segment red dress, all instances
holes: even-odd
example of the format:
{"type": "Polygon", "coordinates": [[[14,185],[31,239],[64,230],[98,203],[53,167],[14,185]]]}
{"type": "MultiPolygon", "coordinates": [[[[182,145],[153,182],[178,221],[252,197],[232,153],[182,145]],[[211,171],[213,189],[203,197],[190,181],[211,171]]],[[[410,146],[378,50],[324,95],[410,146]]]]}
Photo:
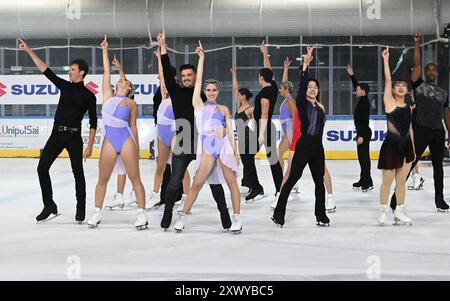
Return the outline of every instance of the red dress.
{"type": "Polygon", "coordinates": [[[290,146],[290,151],[295,151],[296,146],[297,142],[301,136],[301,120],[300,122],[298,111],[293,118],[293,135],[292,142],[290,146]]]}

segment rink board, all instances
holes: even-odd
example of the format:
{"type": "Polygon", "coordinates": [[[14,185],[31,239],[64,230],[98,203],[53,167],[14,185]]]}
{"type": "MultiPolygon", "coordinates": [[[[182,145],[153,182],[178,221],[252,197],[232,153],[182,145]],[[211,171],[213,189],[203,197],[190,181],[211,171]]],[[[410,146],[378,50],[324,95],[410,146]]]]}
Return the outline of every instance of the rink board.
{"type": "MultiPolygon", "coordinates": [[[[53,119],[47,118],[11,117],[13,118],[0,118],[0,157],[39,157],[41,151],[51,133],[53,123],[53,119]]],[[[323,142],[327,159],[357,159],[356,144],[357,137],[353,121],[350,116],[341,116],[331,117],[329,116],[325,126],[323,138],[323,142]]],[[[141,158],[148,158],[152,152],[150,148],[156,136],[156,132],[153,118],[139,118],[138,123],[139,141],[141,152],[141,158]]],[[[383,116],[373,116],[370,121],[370,125],[372,132],[371,146],[371,159],[378,159],[380,148],[386,134],[386,122],[383,116]]],[[[94,147],[93,158],[98,158],[98,149],[102,128],[102,121],[99,117],[98,127],[95,139],[94,147]]],[[[83,142],[87,143],[89,135],[88,119],[84,119],[82,125],[82,132],[83,142]]],[[[274,117],[273,122],[277,130],[277,143],[281,142],[282,136],[280,124],[278,119],[274,117]]],[[[265,150],[263,147],[256,157],[259,158],[265,158],[265,150]]],[[[67,152],[62,152],[61,157],[67,157],[67,152]]]]}

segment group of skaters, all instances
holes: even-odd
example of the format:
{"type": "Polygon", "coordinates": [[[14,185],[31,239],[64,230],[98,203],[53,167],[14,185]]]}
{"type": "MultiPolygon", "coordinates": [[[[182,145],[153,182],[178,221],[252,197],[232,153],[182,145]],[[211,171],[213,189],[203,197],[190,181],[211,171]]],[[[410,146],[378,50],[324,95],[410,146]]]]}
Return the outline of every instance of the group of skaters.
{"type": "MultiPolygon", "coordinates": [[[[243,231],[240,213],[241,195],[249,202],[265,197],[267,192],[259,181],[254,155],[264,146],[270,166],[275,192],[271,206],[273,210],[272,222],[282,227],[285,223],[287,202],[292,190],[299,192],[298,183],[308,164],[315,187],[315,214],[317,226],[330,226],[328,215],[336,211],[330,174],[325,163],[325,154],[322,141],[326,118],[319,81],[310,76],[309,68],[314,58],[314,46],[308,46],[299,70],[299,86],[296,90],[287,73],[292,62],[286,57],[282,80],[278,84],[271,65],[268,47],[264,41],[260,47],[264,68],[260,69],[257,79],[261,88],[251,105],[252,92],[239,84],[236,68],[230,69],[237,107],[234,127],[228,107],[217,102],[221,87],[217,80],[204,78],[205,52],[200,41],[196,50],[199,65],[183,64],[177,69],[170,63],[164,30],[157,35],[158,49],[153,53],[157,57],[160,86],[154,97],[154,113],[157,135],[155,146],[156,168],[151,195],[148,199],[141,180],[139,166],[139,140],[137,126],[137,105],[134,99],[134,86],[127,78],[123,67],[114,56],[112,63],[120,73],[119,81],[112,87],[109,47],[106,35],[100,45],[103,53],[102,114],[103,125],[100,145],[99,176],[95,191],[95,209],[87,224],[93,229],[103,221],[104,201],[108,183],[113,173],[118,174],[118,190],[113,201],[105,208],[122,208],[126,205],[123,194],[126,176],[131,180],[133,200],[137,205],[137,216],[134,226],[139,230],[148,228],[146,209],[158,207],[164,208],[160,226],[165,230],[171,227],[176,204],[180,203],[174,230],[183,232],[192,208],[204,184],[208,182],[219,213],[222,227],[235,234],[243,231]],[[276,129],[272,119],[279,93],[283,98],[279,116],[282,132],[281,143],[276,144],[276,129]],[[231,198],[232,212],[230,216],[223,186],[226,182],[231,198]],[[194,174],[192,180],[187,167],[195,160],[194,174]],[[241,161],[243,166],[243,176],[239,184],[241,161]],[[235,128],[239,136],[235,140],[235,128]]],[[[378,166],[382,171],[378,224],[387,224],[392,208],[395,224],[413,224],[405,209],[406,180],[413,169],[413,189],[421,189],[424,180],[417,172],[417,163],[428,146],[431,153],[435,191],[435,205],[439,211],[449,211],[443,196],[443,162],[445,142],[444,118],[446,129],[450,130],[450,111],[447,92],[437,85],[438,67],[432,63],[424,66],[425,81],[422,77],[421,52],[421,33],[414,35],[414,66],[411,79],[392,79],[389,63],[389,48],[383,51],[385,81],[384,106],[387,122],[387,134],[381,147],[378,166]],[[395,179],[395,191],[388,206],[390,189],[395,179]],[[412,82],[413,94],[407,89],[412,82]]],[[[82,160],[91,156],[97,125],[96,96],[85,87],[83,81],[89,70],[87,63],[81,59],[72,61],[69,73],[70,81],[60,79],[35,53],[24,41],[20,40],[20,48],[27,52],[38,68],[61,91],[52,133],[43,150],[38,167],[44,209],[36,218],[39,223],[59,215],[53,197],[49,169],[64,148],[68,151],[76,185],[76,221],[82,223],[86,217],[86,189],[82,160]],[[81,120],[87,111],[89,115],[90,133],[88,145],[84,151],[81,136],[81,120]]],[[[358,82],[352,67],[348,66],[347,70],[358,100],[354,114],[358,158],[361,169],[360,178],[352,187],[366,192],[374,189],[371,173],[370,144],[372,133],[369,125],[370,107],[370,85],[358,82]]]]}

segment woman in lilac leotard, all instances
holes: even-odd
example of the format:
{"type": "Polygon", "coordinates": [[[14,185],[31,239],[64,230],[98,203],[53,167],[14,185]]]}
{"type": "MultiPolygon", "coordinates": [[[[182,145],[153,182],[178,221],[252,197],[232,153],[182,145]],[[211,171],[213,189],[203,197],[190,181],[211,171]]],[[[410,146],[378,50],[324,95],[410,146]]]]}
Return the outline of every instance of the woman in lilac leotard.
{"type": "MultiPolygon", "coordinates": [[[[158,48],[154,53],[158,60],[158,69],[160,84],[160,88],[162,99],[157,112],[157,123],[156,127],[157,131],[157,136],[155,148],[156,166],[155,176],[154,176],[152,193],[146,207],[151,208],[160,204],[164,201],[159,199],[159,191],[162,184],[164,172],[168,163],[171,164],[172,143],[176,133],[176,129],[175,118],[170,97],[166,87],[165,86],[160,50],[158,48]]],[[[188,171],[186,170],[183,181],[183,190],[184,194],[188,194],[190,183],[190,177],[188,171]]],[[[184,200],[187,195],[183,195],[184,200]]]]}
{"type": "Polygon", "coordinates": [[[137,218],[134,226],[139,230],[146,228],[148,224],[148,220],[145,211],[145,191],[140,177],[139,164],[139,153],[137,125],[137,106],[135,101],[129,98],[134,92],[132,83],[124,77],[117,81],[115,95],[111,87],[111,76],[109,59],[108,54],[108,43],[105,34],[105,38],[101,44],[103,55],[103,65],[104,69],[102,86],[103,98],[102,114],[103,128],[100,145],[99,176],[95,192],[95,211],[88,223],[89,227],[95,227],[101,222],[102,216],[102,209],[108,183],[114,168],[114,171],[120,174],[127,174],[132,183],[137,199],[138,207],[137,218]]]}
{"type": "Polygon", "coordinates": [[[229,110],[226,106],[218,105],[216,101],[219,93],[219,85],[217,81],[212,80],[206,81],[203,87],[207,100],[204,104],[201,97],[204,57],[204,53],[200,41],[196,51],[199,56],[197,75],[192,101],[195,114],[195,120],[198,133],[197,153],[195,171],[195,176],[190,190],[185,202],[184,207],[175,226],[175,231],[182,231],[184,227],[185,217],[190,211],[201,189],[206,181],[210,184],[221,184],[225,181],[230,189],[231,196],[234,213],[231,226],[230,231],[234,233],[240,233],[242,228],[240,220],[240,194],[237,182],[238,167],[239,159],[234,133],[229,110]]]}

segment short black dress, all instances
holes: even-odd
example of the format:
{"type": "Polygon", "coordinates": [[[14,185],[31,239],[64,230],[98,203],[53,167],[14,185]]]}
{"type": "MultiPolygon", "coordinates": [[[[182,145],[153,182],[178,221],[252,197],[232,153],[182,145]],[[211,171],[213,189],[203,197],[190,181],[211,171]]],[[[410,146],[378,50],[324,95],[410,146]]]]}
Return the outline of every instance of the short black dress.
{"type": "Polygon", "coordinates": [[[378,165],[378,169],[387,170],[391,170],[401,168],[404,162],[409,163],[414,160],[414,151],[409,131],[412,120],[411,110],[409,104],[404,107],[398,107],[391,112],[386,114],[388,132],[381,147],[378,165]]]}

